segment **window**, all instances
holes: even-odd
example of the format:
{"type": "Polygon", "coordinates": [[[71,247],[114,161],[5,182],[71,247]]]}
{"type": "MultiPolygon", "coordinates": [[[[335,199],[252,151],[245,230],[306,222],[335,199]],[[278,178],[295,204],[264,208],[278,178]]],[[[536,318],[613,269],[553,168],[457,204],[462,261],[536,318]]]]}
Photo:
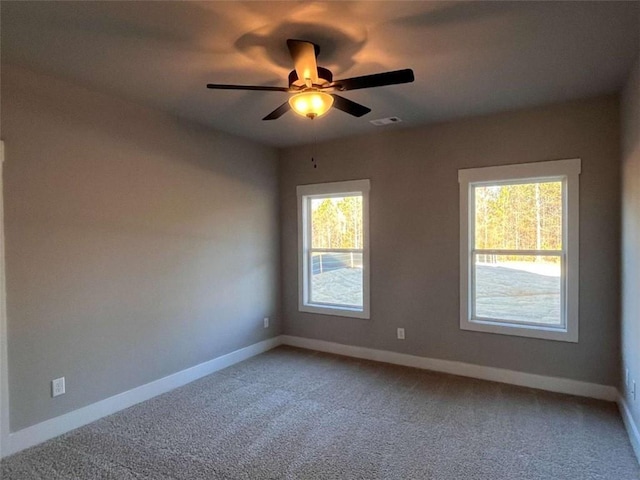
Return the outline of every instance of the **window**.
{"type": "Polygon", "coordinates": [[[459,170],[461,246],[461,312],[460,329],[573,342],[578,342],[578,290],[579,230],[578,215],[580,159],[459,170]]]}
{"type": "Polygon", "coordinates": [[[369,245],[368,216],[369,180],[353,181],[297,186],[299,216],[299,311],[359,318],[369,318],[369,245]]]}

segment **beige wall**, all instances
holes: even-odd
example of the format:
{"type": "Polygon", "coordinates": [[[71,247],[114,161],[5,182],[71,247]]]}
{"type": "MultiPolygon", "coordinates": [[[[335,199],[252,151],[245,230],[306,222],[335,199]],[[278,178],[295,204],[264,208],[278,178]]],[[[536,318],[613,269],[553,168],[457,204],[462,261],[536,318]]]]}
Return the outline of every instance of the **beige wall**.
{"type": "Polygon", "coordinates": [[[618,97],[612,96],[401,131],[379,130],[379,134],[284,150],[281,159],[281,190],[283,310],[286,334],[386,350],[617,386],[619,375],[619,200],[620,162],[618,97]],[[583,159],[580,181],[580,341],[576,344],[459,330],[459,240],[458,169],[576,157],[583,159]],[[297,258],[296,185],[363,178],[371,179],[370,215],[371,241],[371,320],[361,320],[303,313],[297,310],[297,258]],[[405,327],[407,340],[396,341],[396,327],[405,327]],[[319,167],[314,169],[310,160],[313,154],[319,167]]]}
{"type": "Polygon", "coordinates": [[[140,107],[50,78],[2,65],[2,136],[6,149],[5,175],[6,259],[11,425],[12,432],[127,390],[278,334],[279,258],[277,151],[241,139],[216,133],[140,107]],[[65,375],[68,394],[53,400],[50,396],[50,380],[65,375]],[[262,317],[270,315],[275,323],[268,331],[262,328],[262,317]]]}
{"type": "Polygon", "coordinates": [[[622,142],[623,146],[622,159],[622,363],[623,379],[625,370],[629,368],[630,382],[635,379],[637,386],[637,400],[633,402],[623,380],[620,391],[624,392],[637,425],[640,427],[640,229],[640,58],[630,77],[622,97],[622,142]]]}
{"type": "MultiPolygon", "coordinates": [[[[280,213],[278,209],[277,151],[193,125],[162,114],[21,69],[2,67],[2,139],[6,141],[5,196],[9,355],[12,431],[18,430],[280,333],[414,354],[613,385],[619,381],[619,290],[620,158],[618,97],[600,98],[401,131],[382,130],[377,134],[280,151],[280,213]],[[459,286],[458,168],[582,157],[581,216],[580,343],[574,344],[462,331],[458,328],[459,286]],[[358,320],[297,312],[297,265],[296,184],[371,178],[372,320],[358,320]],[[65,375],[68,394],[51,400],[50,379],[65,375]],[[395,328],[404,326],[408,337],[403,343],[395,340],[395,328]],[[281,284],[285,326],[278,323],[281,284]],[[264,331],[261,320],[268,314],[276,324],[264,331]],[[317,159],[318,169],[312,169],[311,155],[317,159]]],[[[637,205],[638,73],[625,94],[625,236],[625,291],[637,291],[637,214],[630,205],[637,205]]],[[[626,336],[637,343],[638,295],[625,295],[626,336]]],[[[625,348],[627,361],[638,371],[638,359],[625,348]]]]}

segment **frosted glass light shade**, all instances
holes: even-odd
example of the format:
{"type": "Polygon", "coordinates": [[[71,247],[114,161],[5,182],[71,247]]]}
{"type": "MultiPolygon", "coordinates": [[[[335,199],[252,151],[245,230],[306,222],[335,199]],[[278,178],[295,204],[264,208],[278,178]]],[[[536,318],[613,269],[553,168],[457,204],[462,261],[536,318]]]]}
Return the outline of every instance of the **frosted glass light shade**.
{"type": "Polygon", "coordinates": [[[289,99],[289,104],[294,111],[300,115],[308,117],[312,119],[325,113],[330,109],[333,103],[333,97],[327,93],[316,91],[310,91],[297,94],[293,96],[289,99]]]}

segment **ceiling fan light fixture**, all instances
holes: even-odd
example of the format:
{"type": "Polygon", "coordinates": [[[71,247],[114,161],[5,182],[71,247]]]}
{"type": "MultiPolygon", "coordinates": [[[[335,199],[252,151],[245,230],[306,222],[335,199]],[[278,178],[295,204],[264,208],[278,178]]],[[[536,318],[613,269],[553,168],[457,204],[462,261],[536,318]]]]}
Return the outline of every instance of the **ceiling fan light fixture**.
{"type": "Polygon", "coordinates": [[[262,119],[266,121],[274,120],[279,118],[290,110],[294,110],[297,114],[311,119],[324,114],[333,107],[348,114],[358,118],[370,112],[371,109],[334,93],[329,94],[324,91],[337,92],[386,86],[414,82],[414,75],[411,69],[391,71],[333,81],[333,75],[331,71],[316,64],[320,46],[306,40],[287,39],[287,46],[295,67],[288,75],[289,87],[254,85],[214,84],[210,83],[205,86],[210,89],[259,91],[283,92],[288,94],[295,93],[287,102],[282,104],[262,119]]]}
{"type": "Polygon", "coordinates": [[[289,104],[294,111],[300,115],[313,119],[324,114],[330,109],[333,104],[334,98],[329,94],[318,91],[310,91],[297,94],[289,98],[289,104]]]}

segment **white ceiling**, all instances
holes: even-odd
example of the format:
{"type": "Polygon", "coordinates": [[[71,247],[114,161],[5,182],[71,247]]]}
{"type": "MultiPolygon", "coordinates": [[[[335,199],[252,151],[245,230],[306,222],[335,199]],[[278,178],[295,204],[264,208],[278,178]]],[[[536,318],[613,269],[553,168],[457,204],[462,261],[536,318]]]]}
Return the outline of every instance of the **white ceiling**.
{"type": "Polygon", "coordinates": [[[398,128],[618,91],[639,52],[640,2],[422,2],[418,1],[296,2],[15,2],[1,1],[1,61],[68,78],[80,84],[271,145],[284,146],[392,128],[398,128]],[[309,39],[322,47],[317,63],[332,70],[336,79],[406,68],[415,70],[415,83],[346,92],[342,96],[373,108],[370,114],[357,119],[335,109],[313,122],[289,112],[279,120],[265,122],[260,119],[288,99],[282,92],[217,91],[205,89],[206,82],[285,86],[288,73],[293,67],[285,43],[287,38],[309,39]],[[404,120],[403,124],[375,128],[368,121],[395,115],[404,120]]]}

